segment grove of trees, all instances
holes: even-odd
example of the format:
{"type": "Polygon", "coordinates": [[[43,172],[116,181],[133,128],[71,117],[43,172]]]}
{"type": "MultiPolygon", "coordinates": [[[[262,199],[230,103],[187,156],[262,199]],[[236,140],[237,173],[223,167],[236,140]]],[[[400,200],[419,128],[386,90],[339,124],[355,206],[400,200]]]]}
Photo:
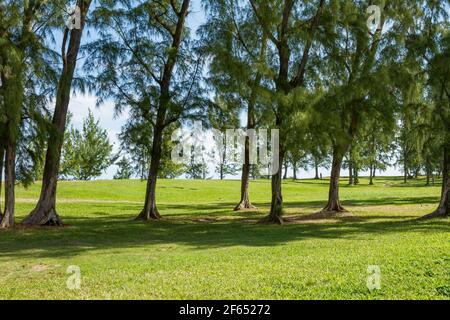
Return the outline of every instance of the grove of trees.
{"type": "MultiPolygon", "coordinates": [[[[183,166],[173,163],[170,157],[173,148],[172,133],[196,120],[221,131],[234,128],[254,129],[279,128],[279,168],[271,178],[271,207],[265,223],[283,223],[283,201],[282,182],[291,167],[294,180],[300,168],[314,170],[316,180],[322,178],[318,168],[330,171],[329,194],[321,214],[334,215],[346,210],[338,197],[342,170],[348,170],[349,184],[359,184],[362,171],[369,172],[369,183],[374,184],[378,173],[393,165],[402,170],[404,182],[424,174],[428,186],[438,177],[442,178],[441,202],[426,218],[450,216],[450,1],[402,0],[201,0],[204,22],[194,33],[189,24],[196,0],[103,0],[93,1],[31,0],[25,1],[1,0],[0,5],[0,188],[5,199],[0,208],[0,228],[9,228],[15,225],[15,187],[18,182],[28,185],[37,180],[42,180],[41,194],[35,207],[21,223],[25,225],[63,225],[63,213],[57,211],[57,182],[61,178],[91,179],[100,175],[113,162],[119,167],[114,179],[140,178],[147,181],[145,200],[136,216],[140,220],[162,219],[157,204],[157,183],[159,178],[174,178],[183,173],[192,178],[208,178],[207,154],[203,163],[183,166]],[[114,107],[111,113],[129,115],[120,135],[120,152],[114,155],[106,133],[90,111],[81,131],[69,126],[71,93],[95,93],[98,106],[112,100],[114,107]]],[[[259,176],[259,167],[251,162],[250,137],[245,138],[244,164],[228,163],[226,157],[226,148],[214,151],[222,161],[213,169],[222,179],[229,175],[241,174],[240,199],[236,199],[235,210],[255,209],[250,198],[251,178],[259,176]]]]}

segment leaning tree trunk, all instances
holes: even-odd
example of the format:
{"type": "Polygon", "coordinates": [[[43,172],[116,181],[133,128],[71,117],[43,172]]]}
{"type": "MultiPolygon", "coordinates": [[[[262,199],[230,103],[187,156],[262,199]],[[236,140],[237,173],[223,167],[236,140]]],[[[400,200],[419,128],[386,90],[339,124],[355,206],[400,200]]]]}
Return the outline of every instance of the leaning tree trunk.
{"type": "Polygon", "coordinates": [[[136,219],[137,220],[149,221],[150,220],[158,220],[162,218],[157,208],[156,203],[156,191],[157,177],[160,164],[162,150],[163,130],[163,126],[156,126],[154,132],[153,144],[152,145],[151,162],[147,182],[147,187],[144,208],[136,219]]]}
{"type": "Polygon", "coordinates": [[[444,150],[443,176],[442,188],[441,199],[439,206],[436,211],[424,217],[425,218],[446,217],[450,217],[450,147],[446,147],[444,150]]]}
{"type": "Polygon", "coordinates": [[[1,202],[2,204],[1,197],[2,188],[3,174],[5,150],[4,147],[0,145],[0,222],[2,218],[2,207],[1,202]]]}
{"type": "Polygon", "coordinates": [[[67,27],[64,34],[62,46],[63,69],[58,84],[55,108],[49,138],[47,144],[47,150],[41,191],[39,200],[34,210],[25,219],[21,224],[28,225],[45,225],[58,226],[62,225],[62,221],[56,211],[56,199],[57,185],[60,163],[61,153],[63,142],[71,90],[73,78],[76,66],[79,49],[86,16],[90,6],[91,0],[80,0],[76,3],[80,9],[81,17],[80,23],[81,29],[73,29],[70,32],[67,27]],[[69,43],[66,55],[66,45],[68,39],[69,43]]]}
{"type": "Polygon", "coordinates": [[[333,147],[333,158],[331,172],[329,192],[328,203],[322,211],[327,212],[340,212],[347,211],[340,205],[339,192],[339,187],[340,173],[343,159],[345,152],[342,152],[338,146],[333,147]]]}
{"type": "Polygon", "coordinates": [[[0,228],[9,228],[14,226],[15,195],[15,158],[16,148],[13,143],[8,143],[6,147],[5,172],[5,208],[4,213],[0,222],[0,228]]]}

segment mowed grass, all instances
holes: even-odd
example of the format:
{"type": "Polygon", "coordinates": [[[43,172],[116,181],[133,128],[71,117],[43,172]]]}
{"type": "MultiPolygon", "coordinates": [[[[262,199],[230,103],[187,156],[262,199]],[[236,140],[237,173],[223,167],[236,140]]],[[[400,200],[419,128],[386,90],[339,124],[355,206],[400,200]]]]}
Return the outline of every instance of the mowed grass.
{"type": "MultiPolygon", "coordinates": [[[[63,228],[23,229],[0,231],[0,298],[7,299],[450,299],[450,219],[419,221],[417,218],[435,209],[439,200],[440,186],[424,187],[424,181],[414,181],[404,185],[400,179],[377,178],[375,186],[368,186],[367,179],[362,179],[361,185],[348,187],[343,180],[341,195],[343,203],[352,213],[351,217],[326,220],[297,219],[321,210],[326,201],[329,181],[286,181],[284,185],[285,215],[294,221],[281,226],[256,224],[258,220],[267,214],[270,203],[270,182],[266,180],[251,181],[251,199],[260,210],[252,212],[232,212],[239,196],[239,181],[207,181],[161,180],[158,185],[158,202],[164,221],[144,223],[132,221],[142,207],[146,182],[123,181],[60,182],[58,197],[58,210],[67,225],[63,228]],[[381,268],[381,290],[368,290],[368,265],[381,268]],[[68,290],[67,281],[72,276],[67,271],[68,266],[79,266],[81,273],[81,286],[79,290],[68,290]]],[[[41,185],[37,184],[26,190],[18,188],[17,221],[21,220],[34,206],[41,185]]]]}

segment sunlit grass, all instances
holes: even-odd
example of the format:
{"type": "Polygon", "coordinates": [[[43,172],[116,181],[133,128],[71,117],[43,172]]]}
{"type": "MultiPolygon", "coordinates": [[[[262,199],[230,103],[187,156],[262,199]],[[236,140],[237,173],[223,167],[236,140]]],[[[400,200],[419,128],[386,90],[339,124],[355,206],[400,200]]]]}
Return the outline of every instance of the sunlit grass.
{"type": "MultiPolygon", "coordinates": [[[[351,211],[351,217],[334,220],[307,221],[298,218],[318,211],[325,205],[328,188],[327,181],[288,181],[284,183],[285,214],[294,221],[281,226],[261,225],[255,223],[268,212],[271,185],[267,180],[251,181],[251,199],[260,210],[248,213],[231,211],[239,197],[239,181],[202,181],[168,180],[159,182],[158,197],[159,209],[164,217],[164,221],[145,223],[132,221],[141,208],[145,189],[145,181],[60,182],[58,210],[67,226],[59,229],[20,229],[0,232],[0,298],[107,299],[325,299],[450,299],[450,220],[418,221],[418,217],[430,212],[437,206],[440,190],[438,183],[433,187],[424,187],[424,181],[412,181],[405,186],[400,179],[379,179],[370,187],[364,178],[357,187],[342,185],[341,196],[345,207],[351,211]],[[366,284],[369,264],[381,267],[381,290],[369,291],[366,284]],[[81,268],[82,281],[80,290],[69,290],[65,284],[69,276],[66,271],[71,264],[81,268]]],[[[17,221],[33,208],[40,186],[35,184],[28,190],[18,189],[17,221]]]]}

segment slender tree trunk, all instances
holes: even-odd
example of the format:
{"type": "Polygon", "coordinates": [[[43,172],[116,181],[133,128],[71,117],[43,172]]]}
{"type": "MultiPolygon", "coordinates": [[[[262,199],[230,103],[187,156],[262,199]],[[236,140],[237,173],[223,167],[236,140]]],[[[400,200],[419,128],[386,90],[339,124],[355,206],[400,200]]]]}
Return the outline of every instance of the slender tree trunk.
{"type": "Polygon", "coordinates": [[[5,170],[5,208],[4,213],[0,222],[0,228],[9,228],[14,226],[15,195],[15,160],[16,146],[12,143],[7,143],[6,149],[5,170]]]}
{"type": "MultiPolygon", "coordinates": [[[[249,193],[249,182],[251,165],[250,164],[250,144],[249,137],[246,137],[245,142],[245,159],[242,170],[241,183],[241,194],[240,201],[234,209],[236,211],[250,209],[256,209],[256,207],[252,205],[250,200],[249,193]]],[[[255,123],[253,105],[249,103],[247,118],[247,129],[254,129],[255,123]]]]}
{"type": "Polygon", "coordinates": [[[92,0],[78,0],[77,5],[81,11],[81,29],[74,28],[70,32],[67,27],[64,34],[62,46],[63,69],[58,84],[55,108],[49,138],[47,144],[47,150],[40,196],[39,200],[34,210],[25,219],[21,224],[28,225],[44,225],[59,226],[63,224],[56,210],[56,202],[57,186],[61,155],[62,146],[64,142],[64,135],[72,85],[73,78],[76,66],[86,16],[92,0]],[[66,46],[67,40],[69,41],[66,55],[66,46]]]}
{"type": "Polygon", "coordinates": [[[407,183],[408,175],[407,162],[406,157],[406,153],[404,153],[404,181],[405,185],[407,183]]]}
{"type": "Polygon", "coordinates": [[[350,186],[353,185],[353,166],[351,160],[349,160],[349,166],[348,164],[349,174],[349,181],[348,183],[350,186]]]}
{"type": "Polygon", "coordinates": [[[294,160],[293,165],[293,180],[297,180],[297,164],[294,160]]]}
{"type": "Polygon", "coordinates": [[[161,159],[162,145],[163,134],[162,133],[163,129],[161,126],[157,126],[154,131],[154,135],[152,147],[152,153],[150,167],[147,182],[147,187],[144,208],[141,212],[137,219],[146,221],[151,220],[157,220],[161,218],[161,215],[160,215],[156,205],[156,192],[157,176],[161,159]]]}
{"type": "Polygon", "coordinates": [[[315,161],[314,165],[315,169],[315,178],[313,179],[318,180],[320,179],[319,174],[319,167],[316,161],[315,161]]]}
{"type": "Polygon", "coordinates": [[[358,168],[356,164],[354,164],[353,175],[354,173],[353,183],[354,185],[358,185],[359,183],[359,175],[358,168]]]}
{"type": "Polygon", "coordinates": [[[374,168],[373,164],[370,164],[370,171],[369,178],[370,182],[369,180],[369,185],[373,185],[374,184],[373,182],[374,172],[374,168]]]}
{"type": "Polygon", "coordinates": [[[282,224],[283,222],[282,218],[283,210],[282,184],[282,165],[284,156],[284,152],[283,147],[281,141],[280,142],[279,167],[276,173],[272,176],[271,181],[271,188],[272,192],[271,205],[269,216],[262,220],[264,222],[282,224]]]}
{"type": "MultiPolygon", "coordinates": [[[[241,185],[241,194],[240,201],[234,209],[236,211],[248,209],[257,209],[251,203],[249,195],[249,182],[251,166],[250,161],[250,141],[249,137],[246,137],[245,142],[245,148],[244,163],[242,168],[241,185]]],[[[257,86],[259,86],[262,78],[261,74],[258,72],[255,77],[254,86],[251,93],[248,105],[247,112],[247,130],[255,129],[256,122],[255,119],[255,106],[257,95],[257,86]]],[[[262,44],[260,54],[260,59],[264,59],[266,53],[267,43],[267,36],[263,35],[262,44]]]]}
{"type": "Polygon", "coordinates": [[[333,158],[331,172],[329,192],[328,203],[322,211],[329,212],[340,212],[347,211],[340,205],[339,194],[339,187],[340,173],[343,159],[345,152],[342,152],[339,147],[335,146],[333,149],[333,158]]]}
{"type": "Polygon", "coordinates": [[[426,186],[430,186],[431,178],[431,168],[429,162],[430,161],[427,161],[426,170],[426,186]]]}
{"type": "Polygon", "coordinates": [[[159,102],[154,129],[152,146],[151,159],[144,207],[136,219],[146,221],[152,219],[160,219],[161,217],[156,205],[156,189],[157,177],[159,169],[162,152],[163,130],[168,123],[166,122],[167,110],[171,100],[170,87],[172,77],[182,39],[186,18],[191,0],[183,0],[181,8],[177,14],[178,19],[176,25],[175,31],[172,36],[172,41],[171,50],[168,51],[168,56],[164,66],[160,83],[160,91],[159,102]]]}
{"type": "Polygon", "coordinates": [[[4,161],[5,155],[5,151],[4,147],[0,145],[0,222],[2,218],[2,203],[1,198],[3,178],[4,161]]]}
{"type": "Polygon", "coordinates": [[[287,179],[288,171],[288,161],[285,161],[284,165],[284,169],[283,180],[286,180],[287,179]]]}
{"type": "Polygon", "coordinates": [[[436,211],[424,217],[425,218],[446,217],[450,217],[450,147],[446,146],[444,149],[443,178],[442,187],[441,200],[439,206],[436,211]]]}

